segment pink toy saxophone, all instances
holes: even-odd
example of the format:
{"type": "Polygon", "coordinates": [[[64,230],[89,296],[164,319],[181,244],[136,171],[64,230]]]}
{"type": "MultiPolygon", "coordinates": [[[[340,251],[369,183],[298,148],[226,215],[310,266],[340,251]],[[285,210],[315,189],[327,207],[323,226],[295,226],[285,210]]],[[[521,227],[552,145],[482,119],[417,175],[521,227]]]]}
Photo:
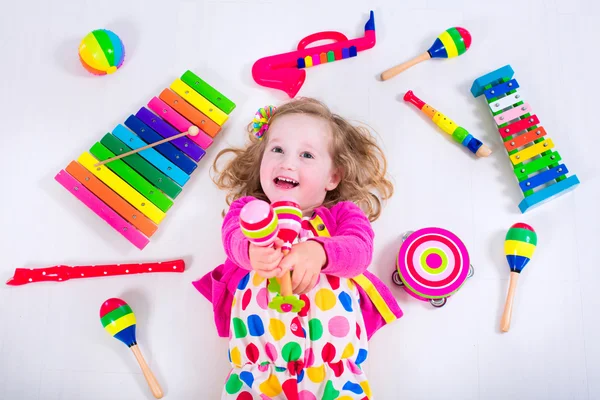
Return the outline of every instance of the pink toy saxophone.
{"type": "Polygon", "coordinates": [[[265,57],[256,61],[252,68],[252,74],[255,81],[260,85],[284,91],[291,98],[295,97],[305,81],[306,73],[305,68],[348,58],[355,57],[359,51],[367,50],[375,46],[376,40],[374,17],[374,13],[370,10],[370,17],[365,26],[365,33],[363,37],[350,40],[342,33],[333,31],[319,32],[308,36],[301,40],[296,51],[265,57]],[[307,48],[310,44],[321,40],[331,40],[335,42],[319,46],[307,48]]]}

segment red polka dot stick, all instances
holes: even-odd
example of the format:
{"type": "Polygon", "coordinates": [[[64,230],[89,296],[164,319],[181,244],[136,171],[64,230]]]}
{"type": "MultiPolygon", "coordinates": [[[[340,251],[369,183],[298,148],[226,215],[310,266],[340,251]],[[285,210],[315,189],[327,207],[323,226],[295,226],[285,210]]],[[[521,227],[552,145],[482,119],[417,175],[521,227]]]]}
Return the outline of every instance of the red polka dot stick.
{"type": "Polygon", "coordinates": [[[7,285],[16,286],[32,283],[47,281],[62,282],[67,280],[110,276],[129,275],[146,273],[171,272],[183,273],[185,269],[185,262],[181,259],[172,260],[170,261],[141,263],[76,266],[59,265],[43,268],[30,269],[26,268],[17,268],[13,276],[6,283],[7,285]]]}

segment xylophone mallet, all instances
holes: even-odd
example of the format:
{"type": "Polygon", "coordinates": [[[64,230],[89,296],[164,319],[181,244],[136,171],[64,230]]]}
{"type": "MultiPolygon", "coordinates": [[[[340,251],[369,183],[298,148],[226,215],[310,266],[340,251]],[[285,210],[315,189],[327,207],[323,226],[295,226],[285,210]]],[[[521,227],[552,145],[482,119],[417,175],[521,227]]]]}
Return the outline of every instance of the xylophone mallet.
{"type": "Polygon", "coordinates": [[[128,156],[159,145],[179,138],[187,135],[194,136],[198,135],[200,131],[198,127],[193,125],[189,127],[188,132],[184,132],[164,139],[130,151],[122,154],[94,164],[95,167],[103,165],[118,159],[120,159],[128,156]]]}

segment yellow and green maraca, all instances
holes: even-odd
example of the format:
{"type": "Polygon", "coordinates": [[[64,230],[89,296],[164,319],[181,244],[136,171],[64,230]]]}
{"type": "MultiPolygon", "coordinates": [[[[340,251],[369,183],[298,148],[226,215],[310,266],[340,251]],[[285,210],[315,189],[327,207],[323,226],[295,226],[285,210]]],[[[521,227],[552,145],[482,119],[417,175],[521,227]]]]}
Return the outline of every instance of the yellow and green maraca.
{"type": "Polygon", "coordinates": [[[506,234],[504,248],[506,257],[510,270],[510,283],[504,310],[501,321],[501,330],[506,333],[509,329],[512,312],[512,306],[518,278],[521,272],[529,262],[534,252],[537,245],[537,235],[534,229],[530,226],[524,223],[519,222],[512,225],[506,234]]]}

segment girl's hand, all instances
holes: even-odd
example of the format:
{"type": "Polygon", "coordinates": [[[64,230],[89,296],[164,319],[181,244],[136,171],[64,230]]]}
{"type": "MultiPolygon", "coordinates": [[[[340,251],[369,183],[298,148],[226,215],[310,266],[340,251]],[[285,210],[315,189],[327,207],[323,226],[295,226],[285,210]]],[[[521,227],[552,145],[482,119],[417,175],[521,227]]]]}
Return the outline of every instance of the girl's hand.
{"type": "Polygon", "coordinates": [[[249,256],[251,265],[254,271],[255,271],[262,277],[268,279],[277,276],[281,274],[281,269],[279,265],[283,257],[283,254],[280,248],[283,244],[282,239],[276,239],[274,246],[266,247],[257,246],[251,243],[249,245],[249,256]]]}
{"type": "Polygon", "coordinates": [[[303,294],[309,292],[315,285],[322,268],[325,264],[327,259],[323,246],[318,242],[311,240],[293,245],[291,250],[281,261],[279,265],[281,272],[276,276],[280,276],[292,269],[293,269],[292,278],[292,288],[294,294],[303,294]]]}

